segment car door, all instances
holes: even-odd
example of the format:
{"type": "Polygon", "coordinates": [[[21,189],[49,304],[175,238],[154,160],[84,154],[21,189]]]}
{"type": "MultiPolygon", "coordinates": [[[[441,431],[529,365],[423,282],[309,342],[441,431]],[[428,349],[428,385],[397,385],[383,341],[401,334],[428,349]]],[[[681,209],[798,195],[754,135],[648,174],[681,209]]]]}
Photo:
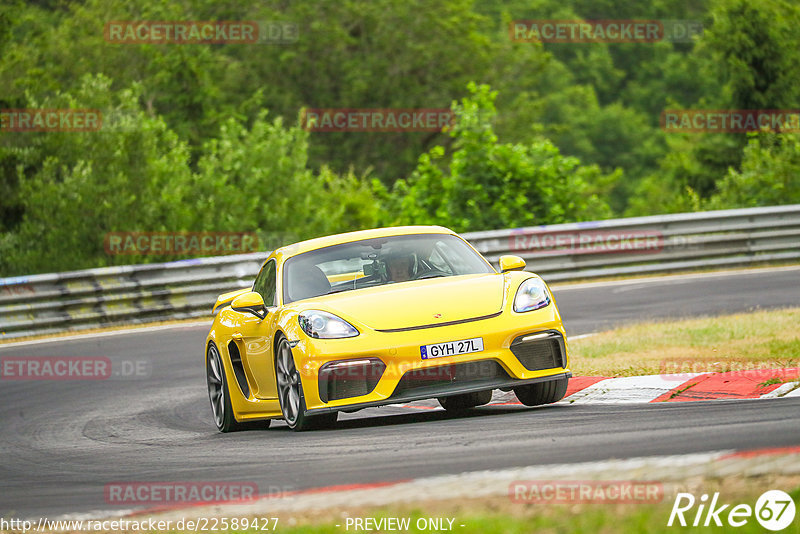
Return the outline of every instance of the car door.
{"type": "Polygon", "coordinates": [[[276,290],[277,275],[276,260],[272,258],[265,262],[254,283],[253,290],[262,296],[268,311],[267,316],[262,320],[250,314],[246,314],[234,335],[237,339],[237,343],[250,382],[253,396],[262,399],[277,399],[277,391],[275,377],[273,347],[273,335],[275,327],[277,305],[276,290]]]}

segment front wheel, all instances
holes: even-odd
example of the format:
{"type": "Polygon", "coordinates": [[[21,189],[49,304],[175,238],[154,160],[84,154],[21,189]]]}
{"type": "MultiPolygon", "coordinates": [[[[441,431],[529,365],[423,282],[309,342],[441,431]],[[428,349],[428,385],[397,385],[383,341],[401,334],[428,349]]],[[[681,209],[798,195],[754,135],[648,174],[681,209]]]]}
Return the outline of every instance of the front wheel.
{"type": "Polygon", "coordinates": [[[561,379],[553,380],[516,387],[514,391],[519,401],[526,406],[535,406],[553,403],[563,399],[566,393],[568,382],[566,377],[561,379]]]}
{"type": "Polygon", "coordinates": [[[313,416],[305,415],[306,408],[301,379],[296,367],[289,342],[285,338],[281,338],[276,353],[276,380],[280,406],[284,419],[289,427],[296,431],[300,431],[326,427],[335,424],[339,412],[313,416]]]}
{"type": "Polygon", "coordinates": [[[243,423],[236,420],[232,409],[227,378],[219,351],[212,341],[208,346],[207,353],[207,379],[208,391],[215,423],[219,431],[226,433],[234,431],[259,428],[268,428],[270,420],[243,423]]]}

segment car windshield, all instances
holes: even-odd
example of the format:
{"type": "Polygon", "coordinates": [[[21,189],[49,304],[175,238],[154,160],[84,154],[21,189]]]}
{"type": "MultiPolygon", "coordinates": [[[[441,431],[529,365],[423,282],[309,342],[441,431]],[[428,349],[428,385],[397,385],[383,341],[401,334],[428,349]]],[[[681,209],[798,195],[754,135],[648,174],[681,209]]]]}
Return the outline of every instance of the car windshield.
{"type": "Polygon", "coordinates": [[[459,237],[448,234],[415,234],[368,239],[327,247],[294,256],[285,262],[283,270],[283,297],[284,303],[340,292],[423,279],[494,272],[492,267],[459,237]]]}

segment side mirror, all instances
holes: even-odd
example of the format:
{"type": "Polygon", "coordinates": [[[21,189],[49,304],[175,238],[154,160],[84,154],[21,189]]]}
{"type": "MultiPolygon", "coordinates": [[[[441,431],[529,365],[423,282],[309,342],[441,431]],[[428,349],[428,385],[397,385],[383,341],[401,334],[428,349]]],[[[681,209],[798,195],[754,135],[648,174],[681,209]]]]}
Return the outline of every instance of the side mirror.
{"type": "Polygon", "coordinates": [[[526,264],[525,260],[518,256],[512,255],[504,255],[499,258],[499,264],[501,272],[504,272],[516,270],[521,270],[525,268],[526,264]]]}
{"type": "Polygon", "coordinates": [[[264,319],[268,313],[262,297],[259,293],[250,291],[235,298],[231,303],[231,307],[234,311],[251,313],[260,319],[264,319]]]}

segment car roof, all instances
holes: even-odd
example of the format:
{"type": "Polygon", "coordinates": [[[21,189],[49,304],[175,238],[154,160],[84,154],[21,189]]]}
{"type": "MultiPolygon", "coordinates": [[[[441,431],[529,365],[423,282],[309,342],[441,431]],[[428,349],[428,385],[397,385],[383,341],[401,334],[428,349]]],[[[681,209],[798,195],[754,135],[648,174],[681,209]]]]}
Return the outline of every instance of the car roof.
{"type": "Polygon", "coordinates": [[[276,255],[281,255],[286,258],[329,246],[367,239],[394,236],[418,234],[456,234],[451,230],[441,226],[398,226],[356,231],[311,239],[280,248],[275,251],[276,255]]]}

